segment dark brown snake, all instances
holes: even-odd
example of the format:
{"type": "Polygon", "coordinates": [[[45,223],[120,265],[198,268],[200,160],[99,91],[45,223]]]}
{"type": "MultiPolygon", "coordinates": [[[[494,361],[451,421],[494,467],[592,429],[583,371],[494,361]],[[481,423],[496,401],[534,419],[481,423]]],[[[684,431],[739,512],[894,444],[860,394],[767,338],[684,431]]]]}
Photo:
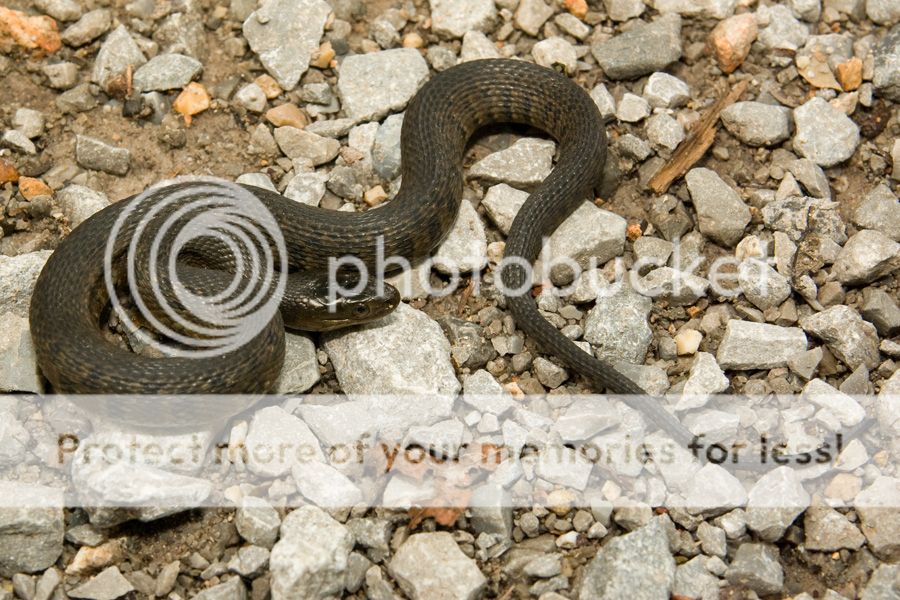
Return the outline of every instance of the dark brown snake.
{"type": "MultiPolygon", "coordinates": [[[[558,165],[530,196],[516,216],[506,242],[505,257],[519,257],[532,265],[541,251],[541,242],[599,187],[606,157],[606,127],[594,102],[582,88],[555,71],[521,61],[507,60],[480,60],[462,64],[434,76],[409,103],[402,129],[402,186],[397,197],[379,208],[360,213],[329,211],[303,205],[266,190],[252,188],[275,217],[285,236],[292,266],[310,271],[326,270],[329,256],[356,255],[371,267],[376,263],[375,241],[383,235],[385,256],[401,256],[413,260],[427,256],[446,236],[459,209],[464,181],[462,161],[468,141],[479,128],[494,123],[519,123],[542,129],[558,141],[558,165]]],[[[102,276],[102,253],[116,210],[116,203],[82,224],[63,242],[49,260],[36,285],[31,308],[31,327],[40,366],[57,391],[85,393],[213,394],[263,393],[271,389],[281,369],[284,345],[281,321],[276,319],[240,351],[208,360],[140,357],[110,343],[99,331],[97,289],[102,276]]],[[[622,395],[622,399],[684,448],[695,436],[645,391],[609,364],[586,353],[541,316],[529,292],[506,299],[517,326],[537,341],[542,351],[554,355],[597,387],[622,395]]],[[[512,262],[500,274],[507,289],[528,288],[525,268],[512,262]]]]}

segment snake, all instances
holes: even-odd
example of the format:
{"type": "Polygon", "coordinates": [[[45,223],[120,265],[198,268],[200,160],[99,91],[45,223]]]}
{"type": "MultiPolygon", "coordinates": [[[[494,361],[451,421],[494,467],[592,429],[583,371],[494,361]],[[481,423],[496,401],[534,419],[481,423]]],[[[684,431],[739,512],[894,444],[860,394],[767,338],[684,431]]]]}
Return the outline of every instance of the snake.
{"type": "MultiPolygon", "coordinates": [[[[549,175],[533,190],[516,215],[507,236],[500,278],[507,290],[528,289],[528,293],[506,294],[506,305],[517,326],[542,349],[598,387],[616,395],[679,444],[688,445],[696,436],[647,392],[611,364],[583,350],[541,315],[531,293],[531,278],[526,267],[537,260],[543,238],[549,235],[602,185],[607,152],[606,124],[590,95],[568,77],[552,69],[515,59],[484,59],[462,63],[432,76],[408,103],[401,131],[401,186],[393,200],[359,213],[326,210],[295,202],[273,191],[247,187],[273,215],[283,233],[291,267],[299,273],[321,273],[329,267],[329,257],[351,255],[373,268],[379,255],[402,257],[414,261],[427,256],[445,239],[459,211],[464,183],[463,162],[468,143],[479,129],[492,124],[521,124],[543,130],[557,141],[557,161],[549,175]]],[[[247,394],[271,392],[284,360],[283,321],[278,316],[244,347],[214,359],[143,357],[111,343],[100,331],[97,323],[107,299],[99,292],[103,249],[121,202],[101,210],[72,231],[51,256],[37,280],[31,305],[30,323],[39,367],[57,391],[93,394],[247,394]]],[[[365,315],[369,321],[391,311],[397,299],[383,298],[365,315]]],[[[133,421],[159,419],[153,407],[136,407],[124,416],[133,421]]],[[[327,328],[315,314],[299,327],[327,328]]],[[[293,309],[283,306],[281,312],[308,313],[309,301],[293,309]]],[[[373,295],[366,293],[356,303],[372,307],[373,295]]],[[[299,293],[315,296],[315,283],[299,293]]],[[[355,324],[351,317],[334,326],[355,324]]],[[[182,419],[200,418],[188,411],[182,419]]]]}

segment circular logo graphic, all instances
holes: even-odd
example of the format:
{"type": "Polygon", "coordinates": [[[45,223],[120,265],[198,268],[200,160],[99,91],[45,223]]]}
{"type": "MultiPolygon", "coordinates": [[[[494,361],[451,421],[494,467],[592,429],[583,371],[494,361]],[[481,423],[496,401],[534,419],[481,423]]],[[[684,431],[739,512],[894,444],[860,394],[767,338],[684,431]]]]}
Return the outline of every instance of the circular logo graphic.
{"type": "Polygon", "coordinates": [[[261,332],[275,315],[285,290],[288,267],[287,252],[282,232],[274,216],[258,198],[242,186],[213,177],[180,177],[158,183],[131,199],[118,216],[107,241],[104,258],[104,280],[113,309],[126,327],[142,342],[169,356],[204,358],[221,355],[239,349],[261,332]],[[116,273],[122,273],[123,261],[127,294],[133,301],[142,319],[167,341],[162,341],[137,325],[125,309],[116,287],[116,273]],[[213,251],[215,266],[226,265],[228,270],[212,273],[185,266],[177,260],[184,252],[202,255],[213,251]],[[211,289],[210,281],[215,281],[214,293],[199,293],[211,289]]]}

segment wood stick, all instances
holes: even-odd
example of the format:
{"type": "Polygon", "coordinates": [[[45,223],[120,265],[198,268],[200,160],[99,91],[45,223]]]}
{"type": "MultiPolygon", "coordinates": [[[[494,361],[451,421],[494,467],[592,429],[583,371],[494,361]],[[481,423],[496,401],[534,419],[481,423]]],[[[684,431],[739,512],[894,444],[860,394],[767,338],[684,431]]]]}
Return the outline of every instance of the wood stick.
{"type": "Polygon", "coordinates": [[[705,153],[715,140],[716,126],[720,114],[725,108],[738,100],[743,94],[748,86],[747,80],[743,80],[733,87],[729,93],[719,98],[706,112],[691,130],[687,138],[677,149],[670,159],[651,179],[649,183],[650,188],[657,194],[665,193],[673,181],[683,176],[705,153]]]}

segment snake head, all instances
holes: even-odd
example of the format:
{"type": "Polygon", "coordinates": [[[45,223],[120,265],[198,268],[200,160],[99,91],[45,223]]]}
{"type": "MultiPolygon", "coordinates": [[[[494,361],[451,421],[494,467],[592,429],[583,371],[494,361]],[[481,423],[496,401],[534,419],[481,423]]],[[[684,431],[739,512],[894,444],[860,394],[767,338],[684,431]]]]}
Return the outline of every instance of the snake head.
{"type": "Polygon", "coordinates": [[[383,282],[379,285],[371,282],[361,286],[345,282],[337,286],[324,275],[304,273],[296,273],[289,276],[295,285],[289,285],[285,298],[281,304],[281,312],[287,328],[308,331],[330,331],[367,323],[377,320],[387,315],[397,307],[400,301],[399,291],[395,287],[383,282]]]}

